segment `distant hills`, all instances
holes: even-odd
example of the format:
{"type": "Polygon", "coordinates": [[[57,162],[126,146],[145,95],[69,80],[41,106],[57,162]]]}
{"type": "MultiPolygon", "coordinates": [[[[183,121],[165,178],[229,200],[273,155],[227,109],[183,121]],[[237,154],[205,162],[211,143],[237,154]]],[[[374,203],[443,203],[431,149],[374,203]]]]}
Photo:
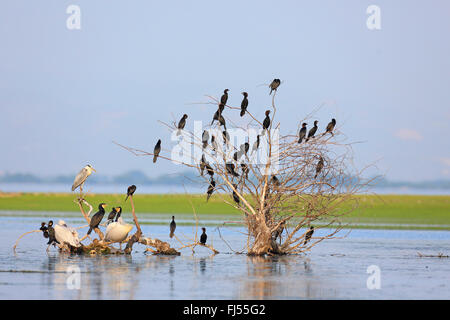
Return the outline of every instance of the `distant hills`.
{"type": "MultiPolygon", "coordinates": [[[[129,184],[131,183],[143,185],[174,185],[185,184],[183,185],[195,184],[202,181],[195,171],[189,171],[172,174],[166,174],[155,177],[149,177],[143,172],[138,170],[134,170],[115,176],[106,176],[98,174],[93,174],[89,179],[89,184],[129,184]]],[[[20,183],[55,184],[66,184],[71,185],[74,179],[74,175],[62,175],[51,177],[39,177],[32,174],[22,173],[4,173],[0,175],[0,183],[20,183]]],[[[373,187],[380,188],[396,188],[425,189],[431,189],[450,190],[450,180],[439,180],[415,182],[399,181],[391,181],[384,178],[378,178],[373,187]]]]}

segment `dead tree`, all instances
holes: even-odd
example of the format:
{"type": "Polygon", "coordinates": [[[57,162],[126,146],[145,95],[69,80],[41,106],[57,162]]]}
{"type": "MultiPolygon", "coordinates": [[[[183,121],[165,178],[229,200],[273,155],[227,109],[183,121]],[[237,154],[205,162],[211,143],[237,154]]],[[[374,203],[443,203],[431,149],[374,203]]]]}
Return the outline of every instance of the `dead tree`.
{"type": "MultiPolygon", "coordinates": [[[[266,130],[262,130],[264,124],[253,115],[251,104],[245,114],[252,121],[245,127],[234,127],[237,131],[245,133],[238,143],[228,140],[231,132],[231,121],[227,116],[227,112],[237,112],[240,108],[227,105],[222,115],[228,123],[226,130],[223,121],[195,131],[183,130],[181,137],[186,143],[184,147],[178,146],[189,157],[181,160],[170,154],[164,156],[164,148],[158,157],[198,170],[205,183],[205,201],[207,188],[211,185],[211,179],[215,180],[214,194],[224,197],[223,201],[242,212],[242,218],[248,234],[247,251],[248,255],[287,254],[305,252],[323,240],[332,238],[344,226],[341,218],[354,210],[358,205],[358,198],[353,196],[368,184],[361,179],[361,172],[352,167],[352,144],[346,143],[337,126],[332,133],[326,133],[325,127],[306,142],[299,143],[297,134],[280,135],[280,123],[275,122],[276,116],[275,91],[272,97],[270,125],[266,130]],[[308,232],[310,226],[331,231],[318,237],[316,232],[311,236],[308,232]],[[209,130],[209,137],[214,136],[214,144],[205,145],[203,130],[209,130]],[[192,149],[201,151],[192,153],[192,149]]],[[[138,156],[154,156],[151,152],[117,144],[138,156]]],[[[172,132],[177,132],[176,122],[171,124],[162,122],[172,132]]],[[[218,99],[208,96],[212,100],[207,103],[216,107],[219,103],[218,99]]],[[[300,124],[308,119],[300,119],[300,124]]],[[[329,119],[320,121],[326,123],[329,119]]]]}

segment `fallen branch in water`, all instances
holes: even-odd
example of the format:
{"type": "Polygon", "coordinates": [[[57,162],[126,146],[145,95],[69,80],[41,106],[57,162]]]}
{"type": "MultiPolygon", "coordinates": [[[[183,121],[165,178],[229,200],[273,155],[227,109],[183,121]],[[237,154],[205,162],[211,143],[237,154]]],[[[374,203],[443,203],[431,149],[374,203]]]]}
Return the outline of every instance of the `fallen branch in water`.
{"type": "Polygon", "coordinates": [[[442,254],[444,253],[439,253],[436,255],[426,255],[422,254],[419,252],[418,251],[418,256],[421,257],[430,257],[445,258],[449,258],[449,256],[447,255],[442,254]]]}
{"type": "Polygon", "coordinates": [[[40,230],[34,230],[27,232],[21,235],[16,241],[15,245],[13,246],[13,250],[15,253],[16,249],[16,248],[21,238],[25,236],[26,235],[37,232],[43,232],[40,230]]]}

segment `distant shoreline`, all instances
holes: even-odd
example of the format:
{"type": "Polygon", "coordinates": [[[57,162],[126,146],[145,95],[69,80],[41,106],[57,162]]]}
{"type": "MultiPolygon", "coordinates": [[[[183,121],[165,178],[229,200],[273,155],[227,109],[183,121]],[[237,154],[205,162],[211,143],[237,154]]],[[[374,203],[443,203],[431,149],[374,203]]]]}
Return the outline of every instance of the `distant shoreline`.
{"type": "MultiPolygon", "coordinates": [[[[345,218],[343,222],[350,223],[354,226],[369,226],[375,228],[385,226],[394,226],[394,228],[419,229],[424,229],[424,225],[428,229],[450,230],[450,195],[357,195],[360,205],[359,209],[345,218]]],[[[224,202],[224,200],[230,201],[230,194],[214,194],[207,203],[205,194],[135,194],[134,199],[137,214],[145,215],[167,215],[176,214],[192,216],[194,207],[196,213],[205,217],[216,215],[223,215],[229,218],[241,217],[241,213],[224,202]]],[[[34,215],[40,212],[51,217],[52,212],[66,213],[71,217],[78,211],[78,207],[74,202],[77,197],[77,193],[0,193],[0,216],[23,216],[34,215]]],[[[116,206],[121,206],[126,214],[132,211],[129,200],[125,202],[125,192],[113,194],[88,194],[85,199],[96,209],[99,203],[104,202],[108,204],[109,208],[116,206]]],[[[298,216],[302,215],[301,207],[298,216]]]]}

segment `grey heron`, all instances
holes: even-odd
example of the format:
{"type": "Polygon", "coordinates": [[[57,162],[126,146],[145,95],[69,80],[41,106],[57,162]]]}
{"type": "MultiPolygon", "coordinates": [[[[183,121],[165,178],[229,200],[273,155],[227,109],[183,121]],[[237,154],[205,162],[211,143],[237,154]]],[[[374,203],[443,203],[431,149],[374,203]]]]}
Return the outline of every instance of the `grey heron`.
{"type": "Polygon", "coordinates": [[[76,188],[80,187],[80,194],[82,194],[82,188],[87,178],[91,175],[93,171],[96,172],[96,171],[92,166],[88,164],[78,173],[74,180],[74,182],[72,186],[72,191],[75,191],[76,188]]]}

